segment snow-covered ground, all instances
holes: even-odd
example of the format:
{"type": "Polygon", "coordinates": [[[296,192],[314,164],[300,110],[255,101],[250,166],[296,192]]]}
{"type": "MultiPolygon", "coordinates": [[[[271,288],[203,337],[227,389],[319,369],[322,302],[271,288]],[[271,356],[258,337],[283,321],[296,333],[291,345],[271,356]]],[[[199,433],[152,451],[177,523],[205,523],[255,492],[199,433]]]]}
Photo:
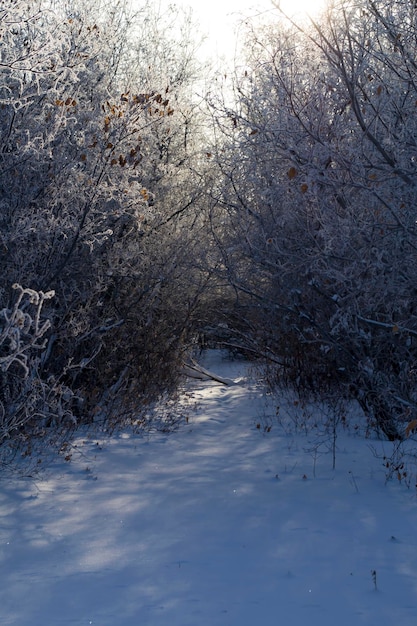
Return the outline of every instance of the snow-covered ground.
{"type": "MultiPolygon", "coordinates": [[[[189,422],[171,434],[136,435],[118,432],[105,443],[92,436],[79,439],[70,463],[60,459],[35,478],[7,478],[0,481],[0,625],[5,626],[295,626],[417,626],[417,501],[414,483],[410,489],[394,481],[386,484],[382,460],[370,451],[370,441],[342,429],[337,438],[336,469],[332,470],[332,455],[309,433],[284,432],[272,417],[273,410],[266,408],[260,389],[246,378],[246,364],[221,360],[219,353],[211,353],[207,366],[223,376],[242,379],[238,385],[226,386],[213,382],[192,382],[189,422]]],[[[381,452],[383,444],[374,440],[374,448],[381,452]]]]}

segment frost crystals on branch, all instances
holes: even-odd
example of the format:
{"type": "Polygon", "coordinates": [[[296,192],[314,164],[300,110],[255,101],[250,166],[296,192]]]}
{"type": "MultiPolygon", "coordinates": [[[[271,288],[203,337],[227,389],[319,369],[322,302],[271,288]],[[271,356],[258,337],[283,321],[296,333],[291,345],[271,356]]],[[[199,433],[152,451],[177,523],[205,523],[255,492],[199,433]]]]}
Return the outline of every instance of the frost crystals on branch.
{"type": "Polygon", "coordinates": [[[29,376],[29,352],[34,349],[41,350],[45,348],[47,341],[43,337],[51,325],[50,320],[41,321],[40,317],[44,301],[54,297],[54,291],[43,292],[23,287],[16,283],[12,287],[19,292],[16,301],[11,309],[4,308],[0,311],[0,315],[4,321],[0,320],[0,368],[4,373],[14,364],[23,369],[24,377],[29,376]],[[33,305],[34,311],[28,312],[28,305],[33,305]]]}

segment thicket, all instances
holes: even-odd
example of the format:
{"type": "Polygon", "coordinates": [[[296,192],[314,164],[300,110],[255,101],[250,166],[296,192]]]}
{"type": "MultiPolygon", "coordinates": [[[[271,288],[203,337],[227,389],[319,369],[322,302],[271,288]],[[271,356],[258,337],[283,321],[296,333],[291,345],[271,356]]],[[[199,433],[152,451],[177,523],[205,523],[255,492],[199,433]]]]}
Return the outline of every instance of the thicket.
{"type": "Polygon", "coordinates": [[[88,3],[59,0],[3,0],[0,10],[0,413],[0,446],[3,450],[55,429],[95,420],[120,423],[176,385],[184,355],[200,335],[267,361],[270,385],[291,384],[302,394],[346,396],[359,402],[374,427],[393,441],[409,434],[417,423],[416,208],[417,126],[417,13],[409,0],[336,0],[317,22],[294,24],[277,11],[276,20],[264,25],[252,23],[244,47],[244,61],[237,59],[232,86],[218,90],[197,62],[192,17],[172,7],[156,12],[148,1],[134,15],[124,0],[88,3]]]}
{"type": "Polygon", "coordinates": [[[416,220],[417,192],[417,14],[415,3],[405,0],[350,1],[331,2],[320,20],[300,23],[284,19],[262,27],[253,27],[245,44],[245,61],[236,70],[233,86],[236,104],[230,105],[213,93],[216,130],[221,139],[216,158],[222,177],[213,206],[213,219],[228,225],[217,235],[223,258],[223,275],[235,289],[236,299],[232,317],[236,343],[271,362],[268,375],[273,385],[287,382],[303,393],[344,395],[358,401],[374,427],[391,440],[402,438],[417,415],[417,300],[416,265],[417,237],[416,220]]]}
{"type": "Polygon", "coordinates": [[[0,398],[0,445],[43,434],[50,427],[108,418],[112,400],[117,401],[112,420],[121,420],[175,385],[184,347],[192,341],[199,312],[199,295],[208,279],[199,269],[205,253],[201,244],[203,188],[197,176],[198,107],[191,87],[197,75],[193,26],[189,16],[172,7],[158,14],[148,2],[135,15],[128,11],[129,2],[69,2],[49,0],[5,0],[0,7],[0,398]]]}

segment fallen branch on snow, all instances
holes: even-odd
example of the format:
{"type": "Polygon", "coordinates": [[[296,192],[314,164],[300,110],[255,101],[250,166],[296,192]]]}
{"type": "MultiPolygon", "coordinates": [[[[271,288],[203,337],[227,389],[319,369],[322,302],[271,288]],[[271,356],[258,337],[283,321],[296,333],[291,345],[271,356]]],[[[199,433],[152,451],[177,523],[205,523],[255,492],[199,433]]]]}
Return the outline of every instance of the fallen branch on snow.
{"type": "Polygon", "coordinates": [[[194,363],[188,363],[183,365],[182,370],[185,375],[194,378],[201,380],[213,380],[225,385],[233,385],[237,384],[234,380],[227,378],[221,377],[206,369],[197,363],[193,362],[194,363]]]}

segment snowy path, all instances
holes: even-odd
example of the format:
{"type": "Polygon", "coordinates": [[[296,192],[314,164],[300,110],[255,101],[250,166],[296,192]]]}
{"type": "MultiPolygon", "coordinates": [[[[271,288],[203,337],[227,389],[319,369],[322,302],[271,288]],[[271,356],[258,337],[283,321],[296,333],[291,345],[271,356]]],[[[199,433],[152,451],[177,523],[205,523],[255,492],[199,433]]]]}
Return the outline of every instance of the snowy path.
{"type": "MultiPolygon", "coordinates": [[[[337,470],[332,472],[330,454],[319,459],[315,479],[312,475],[312,457],[304,452],[305,438],[284,436],[276,427],[266,434],[255,425],[263,410],[259,392],[245,384],[227,387],[214,383],[195,383],[194,395],[200,404],[187,425],[171,435],[156,434],[146,439],[126,434],[115,436],[103,448],[93,439],[80,444],[81,455],[68,464],[59,462],[40,479],[0,482],[0,626],[304,626],[397,626],[417,625],[417,494],[394,484],[385,486],[380,461],[371,455],[366,442],[345,436],[339,444],[337,470]],[[376,571],[377,591],[370,573],[376,571]]],[[[220,375],[238,377],[243,364],[219,363],[214,366],[220,375]]]]}

